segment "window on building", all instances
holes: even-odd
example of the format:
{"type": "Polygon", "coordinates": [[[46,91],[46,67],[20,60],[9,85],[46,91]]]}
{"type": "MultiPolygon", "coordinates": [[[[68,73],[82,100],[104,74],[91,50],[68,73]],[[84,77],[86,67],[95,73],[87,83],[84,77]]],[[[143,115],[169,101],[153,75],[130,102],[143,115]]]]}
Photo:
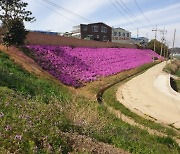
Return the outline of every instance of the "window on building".
{"type": "Polygon", "coordinates": [[[97,35],[98,40],[99,39],[99,35],[97,35]]]}
{"type": "Polygon", "coordinates": [[[129,37],[129,33],[127,33],[127,37],[129,37]]]}
{"type": "Polygon", "coordinates": [[[84,26],[83,29],[83,31],[87,31],[87,26],[84,26]]]}
{"type": "Polygon", "coordinates": [[[114,36],[118,35],[117,34],[117,32],[114,32],[114,36]]]}
{"type": "Polygon", "coordinates": [[[118,36],[121,36],[121,32],[117,33],[120,35],[118,36]]]}
{"type": "Polygon", "coordinates": [[[98,28],[100,27],[97,26],[93,26],[92,28],[93,32],[98,32],[98,28]]]}
{"type": "Polygon", "coordinates": [[[101,32],[106,33],[107,31],[107,27],[102,26],[101,28],[101,32]]]}
{"type": "Polygon", "coordinates": [[[125,33],[123,33],[123,37],[125,37],[125,33]]]}
{"type": "Polygon", "coordinates": [[[107,41],[107,36],[103,36],[103,41],[107,41]]]}

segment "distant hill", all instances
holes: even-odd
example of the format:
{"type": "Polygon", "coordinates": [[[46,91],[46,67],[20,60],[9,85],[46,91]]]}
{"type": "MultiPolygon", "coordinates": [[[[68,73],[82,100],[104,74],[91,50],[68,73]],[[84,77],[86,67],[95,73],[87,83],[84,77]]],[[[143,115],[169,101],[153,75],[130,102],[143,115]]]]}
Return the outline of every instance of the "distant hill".
{"type": "Polygon", "coordinates": [[[172,53],[173,51],[173,53],[177,53],[180,54],[180,48],[177,47],[173,49],[171,48],[168,50],[172,53]]]}

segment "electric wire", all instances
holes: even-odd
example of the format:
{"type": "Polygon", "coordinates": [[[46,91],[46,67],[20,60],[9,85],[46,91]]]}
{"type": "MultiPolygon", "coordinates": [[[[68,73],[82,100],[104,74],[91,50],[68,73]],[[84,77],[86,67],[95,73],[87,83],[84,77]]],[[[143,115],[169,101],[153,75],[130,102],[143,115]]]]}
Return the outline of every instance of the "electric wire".
{"type": "Polygon", "coordinates": [[[132,12],[126,5],[122,0],[119,1],[121,1],[122,5],[120,3],[116,0],[115,0],[118,4],[122,6],[123,5],[125,8],[125,9],[122,7],[124,11],[128,14],[130,15],[128,16],[130,16],[136,20],[139,24],[145,26],[143,27],[148,27],[145,25],[143,25],[145,24],[141,22],[132,12]],[[126,11],[126,9],[127,9],[127,10],[126,11]]]}
{"type": "MultiPolygon", "coordinates": [[[[125,13],[122,13],[120,9],[119,8],[119,7],[116,6],[112,0],[109,0],[111,3],[123,17],[128,21],[129,21],[129,22],[133,27],[134,29],[137,28],[135,29],[144,28],[150,31],[152,30],[148,27],[150,26],[146,26],[143,24],[139,21],[138,23],[140,24],[141,23],[141,26],[140,27],[134,26],[134,22],[132,22],[127,18],[126,17],[124,14],[125,13]]],[[[117,4],[118,3],[120,4],[117,5],[122,6],[120,7],[124,9],[123,10],[127,13],[128,13],[128,15],[132,17],[132,15],[130,15],[130,13],[126,11],[120,3],[118,1],[117,3],[117,0],[115,0],[117,4]]],[[[128,8],[128,11],[129,9],[126,5],[126,10],[128,8]]],[[[131,10],[130,12],[132,13],[131,10]]]]}
{"type": "Polygon", "coordinates": [[[82,16],[67,9],[63,7],[58,4],[52,2],[48,0],[42,0],[45,2],[49,4],[50,5],[63,10],[78,17],[89,23],[92,22],[92,21],[82,16]]]}
{"type": "MultiPolygon", "coordinates": [[[[91,22],[92,22],[92,21],[86,18],[71,11],[59,5],[48,0],[42,0],[48,4],[57,8],[59,8],[69,13],[79,17],[80,18],[86,21],[88,21],[88,23],[91,22]]],[[[79,22],[77,22],[77,21],[66,16],[47,6],[37,0],[35,1],[42,5],[49,9],[49,10],[53,11],[63,17],[69,20],[75,22],[73,23],[79,24],[79,22]]],[[[109,0],[110,2],[117,10],[129,23],[127,24],[131,24],[134,28],[138,29],[134,24],[134,23],[129,20],[121,11],[114,3],[112,0],[109,0]]],[[[119,5],[120,6],[121,6],[126,13],[133,18],[136,18],[136,19],[139,22],[137,23],[141,23],[145,28],[145,26],[135,17],[126,5],[121,1],[122,2],[124,6],[129,12],[127,12],[117,0],[115,0],[119,5]]]]}
{"type": "Polygon", "coordinates": [[[137,7],[140,11],[144,17],[149,23],[152,27],[153,25],[150,21],[145,15],[139,5],[136,0],[134,0],[135,3],[137,7]]]}
{"type": "Polygon", "coordinates": [[[130,23],[127,24],[131,24],[134,28],[138,29],[137,28],[134,24],[134,23],[129,20],[121,11],[113,2],[114,1],[110,0],[109,1],[113,6],[114,7],[115,7],[118,12],[130,23]]]}
{"type": "Polygon", "coordinates": [[[121,0],[122,4],[123,4],[123,6],[117,0],[115,0],[116,2],[130,17],[133,18],[136,23],[138,23],[141,27],[138,28],[146,28],[146,29],[151,30],[150,28],[148,28],[149,26],[144,25],[135,15],[133,15],[133,13],[129,10],[129,8],[126,6],[126,4],[121,0]],[[123,7],[123,6],[125,6],[123,7]],[[124,7],[126,7],[124,8],[124,7]],[[125,9],[125,8],[127,8],[125,9]],[[128,9],[126,10],[126,9],[128,9]],[[128,10],[128,11],[127,11],[128,10]],[[129,11],[129,12],[128,12],[129,11]]]}
{"type": "Polygon", "coordinates": [[[79,24],[79,22],[75,21],[75,20],[68,17],[64,15],[49,7],[45,5],[39,1],[37,0],[33,0],[36,2],[42,5],[48,9],[52,11],[65,18],[77,24],[79,24]]]}

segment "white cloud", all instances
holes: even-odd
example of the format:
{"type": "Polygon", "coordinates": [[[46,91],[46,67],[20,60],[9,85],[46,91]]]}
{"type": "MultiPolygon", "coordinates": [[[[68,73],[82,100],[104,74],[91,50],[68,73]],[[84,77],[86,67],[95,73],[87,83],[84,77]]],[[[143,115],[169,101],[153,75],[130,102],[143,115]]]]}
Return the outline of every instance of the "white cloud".
{"type": "MultiPolygon", "coordinates": [[[[71,30],[73,26],[84,22],[85,23],[86,21],[79,17],[61,9],[56,8],[51,6],[46,3],[42,3],[45,5],[49,7],[54,10],[56,11],[54,12],[46,8],[47,11],[49,11],[49,15],[44,18],[44,20],[41,19],[40,22],[37,20],[38,25],[43,29],[50,29],[56,31],[64,31],[71,30]],[[69,19],[64,18],[66,17],[69,18],[72,20],[73,20],[77,22],[70,21],[69,19]],[[62,14],[63,16],[62,16],[58,14],[62,14]],[[64,15],[65,17],[63,17],[64,15]]],[[[79,0],[73,1],[75,0],[69,0],[71,1],[67,1],[63,6],[65,8],[85,18],[89,18],[90,15],[106,5],[110,3],[109,2],[108,0],[97,0],[99,1],[94,0],[88,1],[90,0],[79,0]]],[[[58,2],[55,3],[58,4],[58,2]]],[[[35,13],[37,11],[36,9],[35,13]]],[[[32,27],[34,27],[33,24],[32,27]]],[[[40,14],[40,9],[39,12],[40,14]]],[[[59,5],[61,5],[60,3],[59,5]]],[[[90,18],[89,20],[91,20],[90,18]]],[[[36,24],[35,22],[34,24],[36,24]]]]}

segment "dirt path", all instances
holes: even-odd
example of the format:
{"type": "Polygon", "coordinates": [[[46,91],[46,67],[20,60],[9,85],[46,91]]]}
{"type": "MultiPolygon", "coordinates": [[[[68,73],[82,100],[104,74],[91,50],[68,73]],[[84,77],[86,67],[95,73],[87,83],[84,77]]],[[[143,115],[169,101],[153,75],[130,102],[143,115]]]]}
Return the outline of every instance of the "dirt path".
{"type": "Polygon", "coordinates": [[[169,75],[161,71],[165,65],[165,61],[155,66],[144,73],[134,78],[128,82],[122,87],[119,87],[116,95],[118,100],[119,101],[134,112],[140,115],[147,115],[156,119],[160,122],[167,124],[170,124],[177,128],[180,128],[180,94],[172,90],[169,83],[169,75]]]}

